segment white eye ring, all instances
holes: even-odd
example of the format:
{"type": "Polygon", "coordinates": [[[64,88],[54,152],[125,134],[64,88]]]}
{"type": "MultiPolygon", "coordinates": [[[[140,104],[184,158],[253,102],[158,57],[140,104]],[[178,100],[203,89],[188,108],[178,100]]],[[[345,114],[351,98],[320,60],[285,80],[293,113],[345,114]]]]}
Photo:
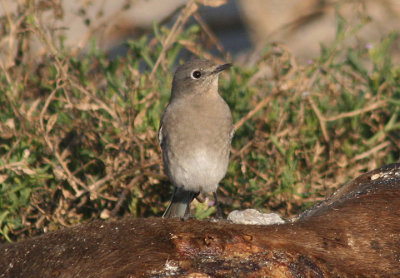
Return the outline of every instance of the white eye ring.
{"type": "Polygon", "coordinates": [[[191,77],[191,78],[196,80],[200,78],[202,74],[200,70],[194,70],[193,72],[192,70],[191,77]]]}

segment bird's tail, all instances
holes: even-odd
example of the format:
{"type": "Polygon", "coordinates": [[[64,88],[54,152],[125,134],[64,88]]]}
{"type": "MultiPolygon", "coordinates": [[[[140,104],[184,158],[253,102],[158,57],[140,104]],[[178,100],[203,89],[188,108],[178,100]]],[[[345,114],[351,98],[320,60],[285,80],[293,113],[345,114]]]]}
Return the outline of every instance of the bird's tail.
{"type": "Polygon", "coordinates": [[[169,204],[167,208],[162,217],[165,218],[169,218],[178,217],[186,219],[190,216],[190,204],[193,200],[199,193],[185,190],[182,188],[175,187],[173,195],[169,204]]]}

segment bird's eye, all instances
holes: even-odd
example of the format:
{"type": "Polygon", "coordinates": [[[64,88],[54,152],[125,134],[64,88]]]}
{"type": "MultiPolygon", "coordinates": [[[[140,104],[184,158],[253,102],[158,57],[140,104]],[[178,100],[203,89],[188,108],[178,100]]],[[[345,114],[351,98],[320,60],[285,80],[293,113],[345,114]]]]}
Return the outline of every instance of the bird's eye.
{"type": "Polygon", "coordinates": [[[201,72],[198,70],[194,70],[191,75],[192,79],[199,79],[201,76],[201,72]]]}

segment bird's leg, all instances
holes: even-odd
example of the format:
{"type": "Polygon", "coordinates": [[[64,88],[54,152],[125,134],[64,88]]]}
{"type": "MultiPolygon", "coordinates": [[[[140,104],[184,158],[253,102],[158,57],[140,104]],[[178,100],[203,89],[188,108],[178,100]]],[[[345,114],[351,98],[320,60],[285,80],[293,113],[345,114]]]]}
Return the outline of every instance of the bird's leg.
{"type": "Polygon", "coordinates": [[[190,209],[190,205],[193,200],[198,198],[200,193],[201,192],[195,192],[197,193],[192,192],[192,194],[193,194],[189,203],[187,207],[186,206],[186,210],[183,218],[181,219],[186,220],[187,220],[187,219],[192,217],[191,214],[190,209]]]}
{"type": "Polygon", "coordinates": [[[223,219],[222,211],[219,205],[218,198],[217,199],[217,194],[218,193],[214,192],[213,193],[215,204],[217,211],[217,218],[219,219],[223,219]]]}
{"type": "Polygon", "coordinates": [[[204,203],[205,202],[205,198],[204,198],[203,194],[199,193],[195,198],[199,203],[204,203]]]}

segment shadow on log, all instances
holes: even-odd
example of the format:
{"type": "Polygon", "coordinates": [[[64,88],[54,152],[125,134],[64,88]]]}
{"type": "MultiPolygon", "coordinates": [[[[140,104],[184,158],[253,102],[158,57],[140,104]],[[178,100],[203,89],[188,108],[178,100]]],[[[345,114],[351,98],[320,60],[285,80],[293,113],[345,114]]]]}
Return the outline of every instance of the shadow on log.
{"type": "Polygon", "coordinates": [[[400,277],[400,164],[392,164],[362,175],[344,186],[331,197],[311,210],[302,214],[295,222],[271,226],[240,225],[191,220],[186,221],[156,218],[142,219],[128,218],[113,222],[104,222],[98,221],[50,233],[18,243],[0,245],[0,277],[263,277],[400,277]]]}

